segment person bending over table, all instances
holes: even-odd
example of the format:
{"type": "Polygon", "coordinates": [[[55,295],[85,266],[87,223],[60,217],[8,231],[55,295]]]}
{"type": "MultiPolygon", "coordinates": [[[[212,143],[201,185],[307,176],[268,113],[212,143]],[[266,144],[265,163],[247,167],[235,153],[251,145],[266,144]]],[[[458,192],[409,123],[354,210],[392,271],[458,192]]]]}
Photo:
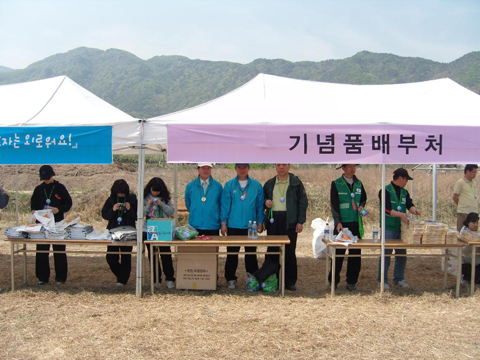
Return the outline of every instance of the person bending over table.
{"type": "MultiPolygon", "coordinates": [[[[110,196],[106,201],[102,210],[102,217],[106,220],[108,220],[107,229],[112,229],[121,226],[130,226],[135,227],[137,215],[137,197],[129,192],[129,186],[125,180],[119,179],[113,183],[110,196]]],[[[117,286],[122,286],[127,283],[131,272],[131,256],[132,246],[117,246],[111,245],[107,247],[106,261],[109,265],[111,270],[117,278],[117,286]]]]}
{"type": "MultiPolygon", "coordinates": [[[[35,188],[31,198],[31,211],[47,209],[51,209],[56,223],[64,220],[64,213],[68,212],[72,206],[72,200],[70,195],[65,186],[54,179],[55,173],[53,169],[50,165],[43,165],[39,170],[40,180],[43,182],[35,188]]],[[[36,276],[39,280],[38,285],[44,285],[48,283],[50,275],[49,253],[41,253],[37,252],[36,257],[35,268],[36,276]]],[[[66,253],[55,253],[54,254],[55,278],[57,284],[64,284],[67,279],[68,266],[66,253]]],[[[47,244],[38,244],[36,247],[37,251],[49,251],[51,245],[47,244]]],[[[66,245],[52,245],[54,251],[65,251],[66,245]]]]}
{"type": "MultiPolygon", "coordinates": [[[[405,169],[399,168],[393,172],[393,181],[385,187],[385,210],[386,214],[385,239],[401,239],[401,221],[408,223],[408,218],[406,213],[407,209],[411,214],[420,215],[420,212],[416,209],[408,192],[405,188],[409,180],[413,180],[405,169]]],[[[411,287],[404,281],[404,273],[406,266],[407,256],[395,256],[394,275],[393,283],[399,287],[406,288],[411,287]]],[[[389,290],[388,277],[388,271],[392,257],[389,256],[385,258],[385,264],[384,289],[389,290]]],[[[379,263],[377,280],[380,284],[381,278],[381,257],[379,263]]],[[[394,249],[396,254],[406,254],[406,249],[394,249]]],[[[381,198],[382,194],[380,189],[378,196],[380,200],[380,224],[381,222],[381,198]]],[[[385,249],[385,254],[392,254],[393,249],[385,249]]]]}
{"type": "MultiPolygon", "coordinates": [[[[144,213],[147,220],[151,218],[169,218],[174,215],[175,209],[168,190],[164,181],[158,177],[154,177],[146,184],[144,191],[144,213]]],[[[170,290],[175,287],[175,283],[174,270],[170,246],[160,246],[159,249],[161,262],[163,266],[163,270],[165,277],[167,286],[170,290]]],[[[144,222],[143,237],[143,241],[147,240],[147,221],[144,222]]],[[[152,257],[150,244],[147,244],[148,258],[152,257]]],[[[154,283],[157,284],[157,274],[154,270],[154,283]]],[[[159,275],[161,274],[162,268],[159,261],[158,263],[159,275]]],[[[161,282],[161,275],[158,280],[159,285],[161,282]]]]}
{"type": "MultiPolygon", "coordinates": [[[[463,248],[462,257],[462,273],[464,280],[470,281],[472,272],[473,271],[475,272],[474,279],[474,284],[480,284],[480,248],[477,247],[476,250],[475,266],[473,267],[471,262],[472,260],[472,256],[473,246],[469,245],[463,248]]],[[[478,231],[478,225],[479,215],[473,212],[468,214],[463,224],[464,225],[458,237],[462,237],[462,232],[468,229],[468,230],[476,232],[478,231]]]]}

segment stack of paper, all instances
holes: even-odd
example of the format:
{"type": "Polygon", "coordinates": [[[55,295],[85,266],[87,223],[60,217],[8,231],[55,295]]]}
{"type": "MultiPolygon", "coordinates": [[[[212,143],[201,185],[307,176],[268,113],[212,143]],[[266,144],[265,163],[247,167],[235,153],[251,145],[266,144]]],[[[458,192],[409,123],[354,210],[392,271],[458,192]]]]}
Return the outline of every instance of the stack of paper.
{"type": "Polygon", "coordinates": [[[93,226],[89,225],[87,225],[75,224],[75,225],[68,227],[69,237],[71,239],[85,239],[89,233],[93,232],[93,226]]]}
{"type": "Polygon", "coordinates": [[[65,229],[56,229],[52,227],[45,229],[45,237],[48,239],[67,239],[69,238],[69,234],[67,230],[65,229]]]}
{"type": "Polygon", "coordinates": [[[22,226],[13,226],[15,227],[10,227],[5,230],[5,235],[6,233],[7,238],[14,239],[23,239],[27,238],[27,233],[23,231],[22,230],[26,227],[22,226]]]}
{"type": "Polygon", "coordinates": [[[408,224],[402,222],[401,229],[401,233],[402,239],[405,243],[412,244],[421,244],[422,236],[424,232],[424,221],[420,220],[410,220],[408,224]]]}
{"type": "Polygon", "coordinates": [[[430,222],[425,222],[425,228],[424,233],[422,237],[422,244],[440,244],[445,243],[445,238],[447,233],[449,229],[448,225],[443,223],[432,222],[428,221],[430,222]]]}
{"type": "Polygon", "coordinates": [[[458,231],[453,229],[449,229],[446,234],[445,239],[445,243],[448,244],[457,244],[458,231]]]}
{"type": "Polygon", "coordinates": [[[28,238],[33,239],[45,239],[44,229],[42,225],[40,224],[30,224],[28,225],[23,227],[22,231],[27,232],[28,234],[28,238]]]}

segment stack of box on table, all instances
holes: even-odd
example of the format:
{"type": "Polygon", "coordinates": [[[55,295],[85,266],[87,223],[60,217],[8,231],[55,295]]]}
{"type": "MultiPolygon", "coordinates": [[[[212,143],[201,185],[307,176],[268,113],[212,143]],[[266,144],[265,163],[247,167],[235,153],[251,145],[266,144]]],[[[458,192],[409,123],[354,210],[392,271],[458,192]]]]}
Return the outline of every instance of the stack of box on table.
{"type": "Polygon", "coordinates": [[[448,229],[447,233],[445,237],[446,241],[445,243],[448,244],[457,244],[458,231],[453,229],[448,229]]]}
{"type": "Polygon", "coordinates": [[[425,231],[422,237],[422,244],[434,244],[445,243],[445,238],[448,231],[448,225],[443,223],[429,222],[425,222],[425,231]]]}
{"type": "Polygon", "coordinates": [[[401,227],[401,231],[402,239],[405,243],[412,244],[421,244],[421,241],[424,230],[424,221],[420,220],[410,220],[408,224],[405,224],[402,220],[401,227]]]}
{"type": "Polygon", "coordinates": [[[401,234],[402,232],[402,240],[409,244],[455,244],[457,241],[458,232],[456,230],[450,229],[447,224],[432,221],[410,220],[408,224],[402,223],[401,234]]]}

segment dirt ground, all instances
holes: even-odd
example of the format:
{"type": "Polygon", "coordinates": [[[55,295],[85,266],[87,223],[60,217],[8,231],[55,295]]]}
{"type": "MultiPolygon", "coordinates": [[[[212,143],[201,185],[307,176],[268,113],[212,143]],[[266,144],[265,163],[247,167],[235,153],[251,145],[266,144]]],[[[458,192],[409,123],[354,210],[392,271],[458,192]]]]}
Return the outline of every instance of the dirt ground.
{"type": "MultiPolygon", "coordinates": [[[[363,258],[357,293],[345,290],[345,269],[336,297],[332,298],[325,286],[325,260],[312,258],[312,231],[307,223],[299,238],[297,252],[299,270],[298,291],[286,293],[285,299],[277,294],[252,293],[246,292],[244,276],[240,276],[237,290],[227,290],[223,276],[224,256],[219,257],[220,287],[215,291],[168,290],[164,285],[152,296],[147,285],[144,298],[135,297],[134,274],[125,287],[118,288],[103,255],[69,255],[69,275],[66,285],[37,286],[34,274],[34,256],[27,256],[27,284],[23,285],[21,277],[21,261],[16,261],[16,291],[10,291],[10,247],[5,241],[0,241],[0,324],[0,359],[175,359],[406,359],[480,359],[479,290],[470,298],[468,285],[462,285],[460,298],[454,298],[454,276],[448,276],[448,288],[443,290],[443,275],[438,258],[408,258],[406,277],[412,289],[394,289],[380,296],[376,283],[377,258],[363,258]]],[[[90,215],[86,209],[102,207],[113,180],[124,177],[132,187],[136,187],[137,175],[134,168],[113,166],[55,167],[59,179],[71,192],[81,194],[86,201],[74,200],[80,209],[74,215],[84,215],[97,229],[106,223],[97,215],[90,215]],[[96,186],[102,195],[93,190],[96,186]]],[[[1,182],[10,192],[18,184],[20,191],[31,192],[38,181],[38,167],[23,167],[16,181],[14,167],[1,166],[0,171],[1,182]]],[[[181,189],[196,175],[195,167],[183,171],[179,180],[181,189]]],[[[147,169],[147,179],[154,173],[163,177],[170,177],[171,169],[147,169]]],[[[12,213],[2,211],[1,231],[14,220],[12,213]]],[[[233,170],[225,170],[216,176],[221,182],[232,175],[233,170]]],[[[244,274],[242,258],[236,275],[244,274]]],[[[267,170],[267,178],[273,173],[267,170]]],[[[54,272],[51,258],[52,276],[54,272]]]]}

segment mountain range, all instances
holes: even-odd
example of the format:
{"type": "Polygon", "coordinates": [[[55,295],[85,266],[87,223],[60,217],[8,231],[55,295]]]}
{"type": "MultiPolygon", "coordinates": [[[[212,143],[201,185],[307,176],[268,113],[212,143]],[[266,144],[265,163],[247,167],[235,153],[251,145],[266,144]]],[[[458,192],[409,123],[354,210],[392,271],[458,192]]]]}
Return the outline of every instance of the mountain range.
{"type": "Polygon", "coordinates": [[[63,53],[54,55],[30,65],[24,69],[11,69],[0,65],[0,84],[9,84],[43,79],[61,75],[66,75],[79,84],[104,100],[133,116],[139,118],[147,118],[162,115],[194,106],[213,99],[233,90],[244,84],[260,73],[264,73],[298,79],[347,84],[394,84],[424,81],[448,77],[465,87],[480,94],[480,51],[472,52],[449,63],[441,63],[422,58],[402,57],[396,55],[362,51],[346,59],[315,62],[310,61],[292,62],[281,59],[257,59],[248,64],[244,64],[222,61],[193,60],[183,56],[156,56],[145,61],[126,51],[115,49],[104,50],[82,47],[63,53]]]}

